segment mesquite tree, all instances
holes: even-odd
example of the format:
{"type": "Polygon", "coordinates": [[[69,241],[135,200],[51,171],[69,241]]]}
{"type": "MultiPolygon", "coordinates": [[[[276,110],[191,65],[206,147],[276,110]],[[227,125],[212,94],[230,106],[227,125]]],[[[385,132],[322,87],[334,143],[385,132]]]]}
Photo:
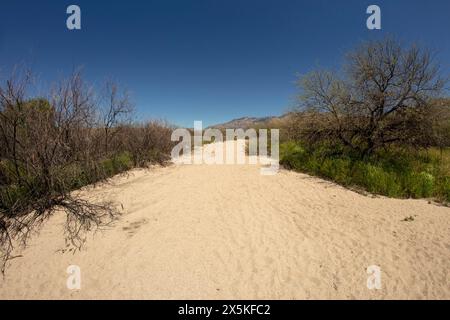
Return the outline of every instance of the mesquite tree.
{"type": "Polygon", "coordinates": [[[315,71],[301,78],[299,84],[302,90],[301,105],[309,119],[303,130],[303,137],[312,142],[325,140],[342,144],[356,151],[362,156],[368,155],[377,149],[395,143],[421,144],[428,140],[423,136],[429,134],[429,113],[432,100],[440,93],[446,81],[439,74],[439,66],[434,62],[430,52],[417,46],[403,47],[391,38],[378,41],[366,43],[347,55],[346,62],[341,76],[329,71],[315,71]]]}

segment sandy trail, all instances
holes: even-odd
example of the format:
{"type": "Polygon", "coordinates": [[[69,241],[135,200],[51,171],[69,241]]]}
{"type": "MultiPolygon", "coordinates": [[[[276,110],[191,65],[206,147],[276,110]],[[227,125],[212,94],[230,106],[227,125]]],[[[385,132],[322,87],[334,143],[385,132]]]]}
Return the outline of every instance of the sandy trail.
{"type": "Polygon", "coordinates": [[[0,298],[112,299],[296,299],[429,298],[450,299],[450,208],[435,205],[423,200],[401,200],[364,196],[316,178],[283,170],[273,176],[261,176],[258,165],[173,165],[169,167],[146,170],[134,170],[126,177],[116,177],[108,184],[84,192],[97,198],[114,200],[123,204],[125,213],[110,229],[91,235],[82,252],[63,252],[62,215],[52,218],[19,257],[11,261],[5,278],[0,280],[0,298]],[[366,267],[377,264],[381,269],[382,290],[369,290],[366,285],[367,278],[366,267]],[[67,267],[74,264],[81,268],[81,290],[72,291],[66,288],[67,267]],[[412,215],[415,221],[401,221],[412,215]]]}

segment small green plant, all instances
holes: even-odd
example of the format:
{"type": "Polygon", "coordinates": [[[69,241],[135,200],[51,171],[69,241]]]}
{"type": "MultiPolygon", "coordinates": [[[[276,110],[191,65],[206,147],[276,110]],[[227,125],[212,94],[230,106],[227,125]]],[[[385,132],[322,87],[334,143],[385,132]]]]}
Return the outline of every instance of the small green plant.
{"type": "Polygon", "coordinates": [[[412,174],[409,182],[411,190],[411,195],[415,198],[424,198],[431,197],[433,193],[434,189],[435,178],[432,174],[425,172],[421,172],[417,174],[412,174]]]}

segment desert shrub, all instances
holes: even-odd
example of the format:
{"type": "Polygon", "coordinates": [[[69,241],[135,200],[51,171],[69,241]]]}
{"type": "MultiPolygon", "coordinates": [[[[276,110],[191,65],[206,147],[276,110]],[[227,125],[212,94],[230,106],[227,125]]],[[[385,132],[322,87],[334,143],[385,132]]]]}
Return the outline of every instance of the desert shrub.
{"type": "Polygon", "coordinates": [[[364,180],[363,184],[367,190],[372,193],[381,194],[394,197],[401,196],[401,187],[397,180],[397,175],[392,171],[386,171],[381,167],[375,165],[369,164],[364,164],[363,166],[364,180]]]}
{"type": "Polygon", "coordinates": [[[100,162],[100,171],[99,178],[107,178],[117,174],[121,173],[130,169],[133,167],[133,162],[131,156],[128,152],[124,152],[117,155],[115,155],[110,158],[104,160],[100,162]]]}
{"type": "Polygon", "coordinates": [[[412,197],[417,198],[422,198],[431,197],[433,193],[434,189],[435,179],[433,175],[427,172],[422,172],[418,173],[414,173],[409,177],[408,182],[409,191],[412,197]]]}
{"type": "Polygon", "coordinates": [[[91,172],[79,164],[72,164],[60,170],[59,174],[66,179],[68,188],[71,190],[78,189],[93,182],[93,176],[88,173],[91,172]]]}
{"type": "Polygon", "coordinates": [[[334,160],[330,160],[330,165],[329,178],[334,180],[339,183],[345,185],[347,185],[351,183],[350,176],[349,174],[351,170],[351,161],[348,159],[339,159],[339,158],[334,160]]]}
{"type": "Polygon", "coordinates": [[[297,143],[293,141],[289,141],[280,145],[280,163],[286,167],[290,169],[295,169],[299,170],[304,168],[304,165],[307,159],[305,150],[297,143]]]}
{"type": "Polygon", "coordinates": [[[1,210],[9,210],[15,206],[20,205],[18,204],[25,205],[27,202],[27,195],[29,190],[23,186],[15,184],[9,185],[4,185],[0,187],[0,202],[1,200],[0,206],[1,210]]]}
{"type": "Polygon", "coordinates": [[[153,163],[165,164],[170,158],[170,152],[175,144],[171,140],[171,135],[173,127],[163,121],[151,121],[147,123],[137,123],[123,127],[121,134],[119,137],[124,144],[122,148],[128,152],[133,162],[133,165],[139,167],[143,167],[153,163]]]}
{"type": "Polygon", "coordinates": [[[440,179],[436,186],[437,191],[437,195],[440,200],[445,201],[450,203],[450,176],[448,176],[440,179]]]}
{"type": "Polygon", "coordinates": [[[291,141],[280,145],[280,163],[286,168],[304,172],[331,180],[342,185],[360,188],[372,193],[401,198],[409,197],[418,198],[428,198],[433,197],[441,201],[450,201],[450,173],[447,168],[446,157],[442,157],[433,152],[423,152],[411,149],[389,149],[381,150],[363,161],[355,154],[347,153],[336,147],[328,148],[325,144],[317,148],[306,147],[300,143],[291,141]]]}
{"type": "Polygon", "coordinates": [[[300,118],[291,132],[310,144],[327,142],[338,145],[342,145],[363,157],[367,156],[392,145],[399,144],[427,147],[434,146],[444,146],[448,143],[449,113],[450,107],[444,99],[437,107],[436,100],[446,86],[448,78],[441,75],[438,64],[429,50],[416,45],[406,46],[390,38],[365,43],[347,54],[344,59],[345,63],[340,73],[324,70],[316,70],[299,78],[300,98],[298,108],[300,118]],[[447,121],[437,121],[446,117],[447,121]]]}
{"type": "Polygon", "coordinates": [[[12,77],[0,86],[0,270],[3,271],[15,243],[26,244],[30,232],[40,225],[58,208],[65,209],[67,219],[66,230],[67,240],[79,248],[83,241],[82,232],[110,222],[117,215],[114,205],[107,203],[94,204],[74,196],[72,191],[83,186],[101,181],[126,170],[152,162],[162,163],[168,159],[172,145],[170,139],[171,127],[163,122],[134,123],[131,119],[132,106],[126,92],[121,92],[116,85],[109,83],[106,87],[105,99],[97,99],[92,87],[86,85],[78,71],[69,78],[56,83],[46,97],[31,97],[26,94],[30,82],[28,76],[12,77]]]}

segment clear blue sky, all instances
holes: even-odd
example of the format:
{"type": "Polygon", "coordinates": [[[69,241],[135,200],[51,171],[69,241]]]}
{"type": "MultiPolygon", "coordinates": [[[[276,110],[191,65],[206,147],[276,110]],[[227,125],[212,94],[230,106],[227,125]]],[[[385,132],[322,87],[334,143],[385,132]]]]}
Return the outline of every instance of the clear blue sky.
{"type": "Polygon", "coordinates": [[[339,65],[343,53],[363,40],[391,34],[406,42],[417,41],[436,50],[446,72],[450,71],[450,0],[408,1],[404,0],[374,1],[356,0],[312,0],[308,1],[260,0],[170,0],[137,1],[64,0],[42,1],[0,0],[0,71],[7,72],[14,64],[25,63],[45,82],[49,82],[82,65],[89,81],[99,83],[106,78],[115,78],[132,92],[139,119],[164,118],[179,125],[192,126],[194,120],[203,120],[206,125],[244,116],[280,115],[292,105],[296,90],[294,83],[296,73],[304,73],[316,67],[335,67],[339,65]],[[382,31],[369,31],[366,27],[366,7],[371,4],[378,4],[382,10],[382,31]],[[69,31],[66,27],[66,7],[71,4],[80,5],[82,13],[82,31],[69,31]]]}

